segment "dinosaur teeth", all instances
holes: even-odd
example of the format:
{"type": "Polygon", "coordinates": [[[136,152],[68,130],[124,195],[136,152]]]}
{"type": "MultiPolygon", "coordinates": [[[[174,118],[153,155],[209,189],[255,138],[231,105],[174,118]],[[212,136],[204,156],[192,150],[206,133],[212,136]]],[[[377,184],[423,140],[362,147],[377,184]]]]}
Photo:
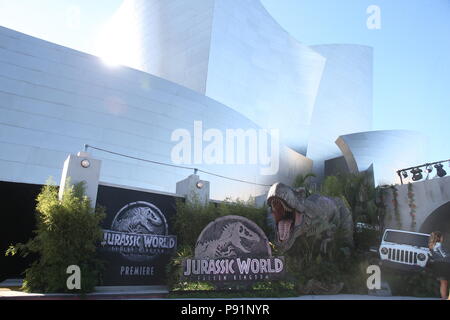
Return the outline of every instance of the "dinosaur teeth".
{"type": "Polygon", "coordinates": [[[281,203],[281,206],[282,204],[284,210],[286,211],[284,212],[291,212],[294,210],[287,206],[287,205],[284,201],[280,201],[279,199],[279,203],[281,203]]]}
{"type": "Polygon", "coordinates": [[[282,219],[278,224],[278,232],[280,241],[285,241],[289,238],[292,225],[293,221],[290,219],[282,219]]]}

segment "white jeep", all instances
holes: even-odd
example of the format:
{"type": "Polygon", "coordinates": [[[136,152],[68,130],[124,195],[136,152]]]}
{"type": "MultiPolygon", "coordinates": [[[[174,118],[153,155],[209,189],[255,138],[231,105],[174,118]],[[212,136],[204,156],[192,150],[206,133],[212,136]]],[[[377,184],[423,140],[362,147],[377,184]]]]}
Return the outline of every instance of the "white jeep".
{"type": "Polygon", "coordinates": [[[379,253],[381,261],[381,265],[384,266],[395,269],[416,271],[423,270],[426,266],[429,259],[430,251],[428,247],[428,243],[430,235],[426,234],[400,230],[386,229],[383,236],[381,244],[379,248],[379,253]]]}

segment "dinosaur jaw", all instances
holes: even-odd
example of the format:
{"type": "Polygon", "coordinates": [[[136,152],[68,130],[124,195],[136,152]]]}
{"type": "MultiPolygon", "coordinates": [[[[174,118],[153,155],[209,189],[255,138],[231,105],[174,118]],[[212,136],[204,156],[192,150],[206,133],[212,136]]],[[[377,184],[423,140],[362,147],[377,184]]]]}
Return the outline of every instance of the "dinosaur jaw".
{"type": "Polygon", "coordinates": [[[293,234],[295,228],[303,224],[303,214],[289,207],[286,202],[281,199],[277,197],[273,197],[270,202],[272,209],[272,213],[275,219],[277,227],[278,240],[282,243],[287,242],[293,234]]]}

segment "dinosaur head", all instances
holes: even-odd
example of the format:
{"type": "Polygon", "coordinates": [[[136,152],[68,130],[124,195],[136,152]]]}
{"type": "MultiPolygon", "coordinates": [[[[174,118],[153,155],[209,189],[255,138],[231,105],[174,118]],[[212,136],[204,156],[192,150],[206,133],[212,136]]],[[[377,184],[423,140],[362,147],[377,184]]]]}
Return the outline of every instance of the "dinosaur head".
{"type": "Polygon", "coordinates": [[[248,240],[252,242],[258,242],[260,241],[260,237],[254,232],[249,229],[243,224],[241,222],[237,222],[236,224],[236,228],[238,232],[240,238],[242,238],[248,240]]]}
{"type": "Polygon", "coordinates": [[[276,225],[278,241],[282,244],[290,242],[293,237],[294,233],[299,234],[308,217],[305,213],[304,201],[306,197],[304,188],[295,190],[281,183],[277,183],[270,188],[268,195],[267,202],[271,209],[276,225]]]}
{"type": "Polygon", "coordinates": [[[144,228],[149,232],[152,233],[155,231],[155,227],[160,227],[163,223],[163,222],[160,216],[150,208],[148,207],[140,207],[132,209],[134,210],[134,222],[144,228]]]}
{"type": "Polygon", "coordinates": [[[233,244],[234,245],[238,248],[245,253],[250,253],[250,249],[249,251],[245,246],[246,245],[251,245],[250,243],[260,242],[260,236],[248,228],[242,223],[241,222],[237,222],[232,225],[233,232],[237,236],[234,236],[231,240],[233,244]]]}
{"type": "Polygon", "coordinates": [[[141,207],[141,214],[142,214],[144,218],[148,219],[152,224],[158,226],[162,225],[163,222],[160,216],[154,211],[151,208],[147,207],[141,207]]]}

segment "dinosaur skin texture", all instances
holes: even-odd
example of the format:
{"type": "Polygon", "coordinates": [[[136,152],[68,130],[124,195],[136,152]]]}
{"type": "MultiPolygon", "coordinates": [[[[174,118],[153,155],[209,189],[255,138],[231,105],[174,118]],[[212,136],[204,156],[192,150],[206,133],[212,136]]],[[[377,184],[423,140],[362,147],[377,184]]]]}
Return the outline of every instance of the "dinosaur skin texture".
{"type": "Polygon", "coordinates": [[[304,188],[294,189],[282,183],[276,183],[270,189],[267,198],[267,204],[269,205],[272,217],[276,226],[276,244],[279,249],[284,252],[290,249],[294,243],[296,238],[303,235],[321,235],[323,239],[322,244],[322,250],[326,252],[327,243],[331,241],[337,229],[340,228],[345,231],[347,246],[353,246],[353,222],[351,213],[341,198],[333,198],[315,194],[306,198],[304,188]]]}

